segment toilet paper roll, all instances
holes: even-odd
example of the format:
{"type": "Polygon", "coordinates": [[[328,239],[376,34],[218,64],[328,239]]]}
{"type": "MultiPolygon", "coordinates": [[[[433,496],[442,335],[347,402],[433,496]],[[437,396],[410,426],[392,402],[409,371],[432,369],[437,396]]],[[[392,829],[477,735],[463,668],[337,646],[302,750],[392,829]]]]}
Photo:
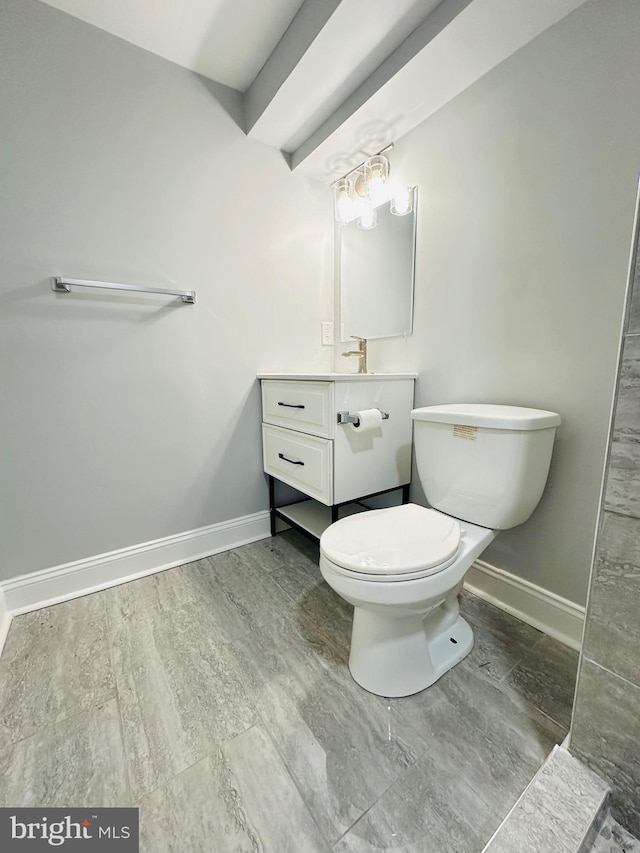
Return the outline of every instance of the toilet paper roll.
{"type": "Polygon", "coordinates": [[[351,414],[358,418],[358,424],[350,424],[351,429],[359,433],[372,431],[378,428],[382,425],[382,412],[376,408],[352,412],[351,414]]]}

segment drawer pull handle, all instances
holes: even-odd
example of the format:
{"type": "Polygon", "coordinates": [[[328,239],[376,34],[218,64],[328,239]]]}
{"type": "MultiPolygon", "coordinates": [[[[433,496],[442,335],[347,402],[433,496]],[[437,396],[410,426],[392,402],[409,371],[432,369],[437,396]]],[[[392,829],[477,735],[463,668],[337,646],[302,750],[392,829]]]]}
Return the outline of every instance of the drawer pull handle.
{"type": "Polygon", "coordinates": [[[300,404],[290,404],[283,402],[278,402],[277,405],[279,406],[293,408],[300,409],[304,409],[306,405],[300,404]]]}
{"type": "Polygon", "coordinates": [[[288,458],[282,453],[278,453],[278,457],[283,460],[288,462],[291,464],[304,466],[305,463],[302,461],[295,461],[288,458]]]}

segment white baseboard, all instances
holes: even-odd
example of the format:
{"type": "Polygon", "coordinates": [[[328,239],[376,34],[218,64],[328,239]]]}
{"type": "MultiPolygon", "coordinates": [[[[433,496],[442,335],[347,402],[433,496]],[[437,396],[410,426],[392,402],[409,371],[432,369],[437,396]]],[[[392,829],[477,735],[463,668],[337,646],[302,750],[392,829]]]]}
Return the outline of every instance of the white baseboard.
{"type": "MultiPolygon", "coordinates": [[[[75,561],[4,581],[0,585],[0,596],[4,595],[4,607],[9,616],[18,615],[113,586],[265,538],[270,535],[269,511],[257,513],[157,540],[121,549],[86,559],[75,561]]],[[[4,622],[2,615],[2,597],[0,597],[0,633],[4,622]]]]}
{"type": "MultiPolygon", "coordinates": [[[[0,653],[13,616],[28,612],[94,592],[265,538],[270,535],[268,510],[157,540],[57,566],[5,581],[0,584],[0,653]]],[[[471,592],[575,649],[580,649],[585,609],[532,583],[478,559],[467,573],[464,586],[471,592]]]]}
{"type": "Polygon", "coordinates": [[[580,650],[586,608],[580,606],[504,570],[493,566],[481,560],[477,560],[466,575],[464,586],[470,592],[502,609],[574,649],[580,650]]]}
{"type": "Polygon", "coordinates": [[[6,602],[6,598],[2,589],[0,587],[0,655],[2,652],[12,620],[12,614],[9,610],[6,602]]]}

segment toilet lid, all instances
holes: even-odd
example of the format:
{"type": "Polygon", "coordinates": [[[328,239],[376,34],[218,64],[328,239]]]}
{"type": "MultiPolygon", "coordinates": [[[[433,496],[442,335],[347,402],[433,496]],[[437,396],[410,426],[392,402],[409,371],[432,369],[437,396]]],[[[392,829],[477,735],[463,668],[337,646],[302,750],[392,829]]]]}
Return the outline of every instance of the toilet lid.
{"type": "Polygon", "coordinates": [[[321,552],[334,564],[360,574],[377,575],[402,575],[419,571],[426,575],[431,567],[436,572],[450,562],[459,549],[461,534],[459,521],[436,511],[412,504],[402,506],[364,512],[341,519],[325,530],[320,541],[321,552]]]}

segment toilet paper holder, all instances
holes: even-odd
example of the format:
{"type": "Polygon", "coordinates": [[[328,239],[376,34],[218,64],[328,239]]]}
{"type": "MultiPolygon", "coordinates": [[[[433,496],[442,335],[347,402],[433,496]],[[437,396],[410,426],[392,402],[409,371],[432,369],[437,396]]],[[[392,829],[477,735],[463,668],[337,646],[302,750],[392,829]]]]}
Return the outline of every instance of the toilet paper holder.
{"type": "MultiPolygon", "coordinates": [[[[337,416],[337,424],[359,424],[359,418],[348,411],[338,411],[337,416]]],[[[381,413],[382,419],[385,420],[389,419],[389,413],[379,410],[381,413]]]]}

